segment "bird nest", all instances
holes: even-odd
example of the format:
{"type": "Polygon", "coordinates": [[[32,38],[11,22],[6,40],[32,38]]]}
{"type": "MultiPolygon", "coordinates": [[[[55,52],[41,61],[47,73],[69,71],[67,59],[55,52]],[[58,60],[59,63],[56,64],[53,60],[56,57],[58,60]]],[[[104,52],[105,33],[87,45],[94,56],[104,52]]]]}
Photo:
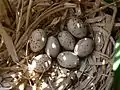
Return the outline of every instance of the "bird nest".
{"type": "Polygon", "coordinates": [[[9,88],[17,90],[30,90],[34,89],[41,90],[108,90],[112,88],[113,77],[112,70],[112,58],[115,41],[119,35],[118,29],[120,25],[116,20],[117,10],[117,4],[119,4],[119,1],[111,3],[107,3],[102,0],[8,0],[0,0],[0,22],[1,20],[0,26],[1,30],[0,31],[1,36],[0,39],[1,40],[0,47],[0,88],[9,88]],[[89,37],[92,37],[95,42],[95,46],[93,52],[82,60],[81,61],[79,67],[72,69],[68,69],[62,67],[53,59],[51,68],[47,71],[42,73],[38,73],[34,71],[30,70],[30,63],[33,59],[37,55],[45,53],[43,49],[36,53],[32,52],[29,46],[29,37],[34,30],[38,28],[44,29],[48,36],[56,36],[61,30],[66,29],[66,23],[70,17],[76,17],[82,20],[86,24],[89,31],[89,37]]]}

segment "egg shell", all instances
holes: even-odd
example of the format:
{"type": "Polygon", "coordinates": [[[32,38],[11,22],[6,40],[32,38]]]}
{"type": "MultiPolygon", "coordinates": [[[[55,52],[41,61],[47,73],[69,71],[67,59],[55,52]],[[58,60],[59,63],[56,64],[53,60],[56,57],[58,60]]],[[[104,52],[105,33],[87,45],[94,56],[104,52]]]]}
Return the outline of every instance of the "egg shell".
{"type": "Polygon", "coordinates": [[[33,31],[30,37],[30,47],[33,52],[37,52],[41,50],[41,48],[42,50],[44,46],[45,46],[47,38],[46,33],[41,29],[35,29],[37,30],[33,31]]]}
{"type": "Polygon", "coordinates": [[[48,56],[50,56],[54,58],[57,57],[58,54],[60,50],[60,45],[57,39],[58,38],[53,37],[55,36],[50,36],[48,39],[46,46],[45,51],[46,52],[48,56]]]}
{"type": "Polygon", "coordinates": [[[80,62],[79,59],[79,57],[72,52],[68,51],[63,51],[65,52],[61,52],[57,57],[57,60],[60,66],[67,68],[74,68],[78,66],[80,62]]]}
{"type": "Polygon", "coordinates": [[[50,66],[51,68],[51,63],[52,61],[50,57],[46,54],[41,54],[37,56],[33,59],[31,66],[32,66],[32,70],[33,68],[36,72],[40,72],[41,73],[46,71],[49,70],[50,66]]]}
{"type": "Polygon", "coordinates": [[[58,34],[58,39],[60,43],[61,46],[66,50],[73,50],[75,45],[75,38],[67,31],[63,31],[58,34]]]}
{"type": "Polygon", "coordinates": [[[84,57],[90,54],[90,52],[91,54],[94,48],[94,41],[92,39],[88,38],[84,38],[80,40],[79,40],[74,49],[74,53],[79,56],[82,57],[84,57]]]}
{"type": "Polygon", "coordinates": [[[81,21],[83,20],[78,19],[74,17],[70,19],[69,20],[67,24],[68,31],[75,37],[78,38],[82,38],[86,36],[87,34],[87,29],[83,22],[81,21]]]}

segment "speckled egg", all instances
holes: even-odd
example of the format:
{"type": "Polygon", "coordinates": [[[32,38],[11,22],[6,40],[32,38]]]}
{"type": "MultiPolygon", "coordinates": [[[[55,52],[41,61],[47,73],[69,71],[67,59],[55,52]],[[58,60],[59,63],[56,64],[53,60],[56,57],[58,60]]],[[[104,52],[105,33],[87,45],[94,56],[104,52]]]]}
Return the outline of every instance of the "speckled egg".
{"type": "Polygon", "coordinates": [[[74,49],[74,53],[79,56],[82,57],[84,57],[90,54],[90,52],[91,54],[94,48],[94,41],[92,39],[88,38],[84,38],[80,40],[79,40],[74,49]]]}
{"type": "Polygon", "coordinates": [[[68,51],[63,51],[65,52],[61,52],[57,57],[57,60],[60,66],[67,68],[74,68],[78,66],[80,62],[79,61],[79,57],[72,52],[68,51]]]}
{"type": "Polygon", "coordinates": [[[54,58],[57,57],[58,54],[60,50],[60,46],[58,41],[57,38],[53,37],[55,36],[50,36],[48,39],[46,46],[45,51],[46,52],[48,56],[50,56],[54,58]]]}
{"type": "Polygon", "coordinates": [[[82,21],[83,20],[81,20],[77,18],[74,17],[70,19],[69,20],[67,24],[68,31],[75,37],[78,38],[82,38],[86,36],[87,34],[87,29],[82,21]]]}
{"type": "Polygon", "coordinates": [[[45,46],[47,38],[46,33],[41,29],[35,29],[37,30],[33,31],[30,37],[30,47],[33,52],[37,52],[41,50],[41,48],[42,50],[44,46],[45,46]]]}
{"type": "Polygon", "coordinates": [[[36,72],[40,72],[41,73],[46,71],[49,70],[50,66],[51,68],[51,63],[52,61],[50,57],[46,54],[42,54],[37,56],[33,59],[31,66],[33,70],[34,69],[36,72]]]}
{"type": "Polygon", "coordinates": [[[73,50],[75,45],[75,38],[67,31],[63,31],[58,34],[58,39],[62,47],[66,50],[73,50]]]}

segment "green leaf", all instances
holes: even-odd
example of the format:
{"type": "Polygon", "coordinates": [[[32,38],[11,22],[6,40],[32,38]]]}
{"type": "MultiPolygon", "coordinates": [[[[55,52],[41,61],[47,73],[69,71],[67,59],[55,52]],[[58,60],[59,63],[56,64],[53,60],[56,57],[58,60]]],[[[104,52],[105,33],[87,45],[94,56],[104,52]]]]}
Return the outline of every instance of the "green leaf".
{"type": "Polygon", "coordinates": [[[113,69],[115,72],[120,64],[120,36],[116,42],[114,50],[114,58],[113,56],[114,61],[113,65],[113,69]]]}
{"type": "Polygon", "coordinates": [[[108,3],[111,3],[116,0],[103,0],[108,3]]]}
{"type": "Polygon", "coordinates": [[[113,63],[114,77],[113,87],[114,89],[112,90],[120,90],[120,36],[116,42],[114,50],[114,58],[113,56],[114,61],[113,63]]]}

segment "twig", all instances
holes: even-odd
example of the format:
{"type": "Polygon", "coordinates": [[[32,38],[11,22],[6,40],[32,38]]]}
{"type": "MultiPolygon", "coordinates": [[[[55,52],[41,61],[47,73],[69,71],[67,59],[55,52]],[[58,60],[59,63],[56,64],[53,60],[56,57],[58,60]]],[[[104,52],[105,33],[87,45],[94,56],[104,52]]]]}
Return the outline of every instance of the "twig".
{"type": "Polygon", "coordinates": [[[25,29],[27,29],[29,21],[30,12],[32,5],[33,0],[30,0],[29,3],[27,11],[26,22],[25,29]]]}

